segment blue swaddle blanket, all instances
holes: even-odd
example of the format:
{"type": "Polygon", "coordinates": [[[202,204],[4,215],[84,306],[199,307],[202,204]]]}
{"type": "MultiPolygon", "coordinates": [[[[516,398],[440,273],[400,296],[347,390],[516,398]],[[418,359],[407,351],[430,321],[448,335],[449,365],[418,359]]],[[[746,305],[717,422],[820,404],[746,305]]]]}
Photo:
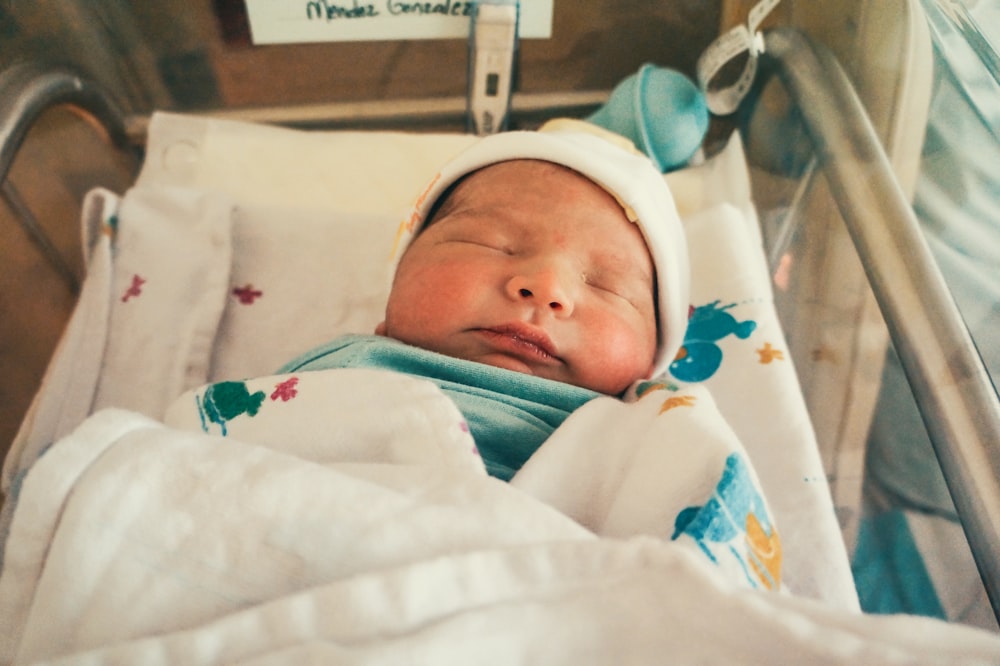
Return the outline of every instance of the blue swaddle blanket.
{"type": "Polygon", "coordinates": [[[507,481],[569,415],[588,401],[602,394],[568,384],[451,357],[421,349],[381,336],[346,335],[309,351],[282,367],[278,373],[344,368],[375,368],[395,371],[427,379],[435,383],[457,406],[464,416],[490,475],[507,481]]]}

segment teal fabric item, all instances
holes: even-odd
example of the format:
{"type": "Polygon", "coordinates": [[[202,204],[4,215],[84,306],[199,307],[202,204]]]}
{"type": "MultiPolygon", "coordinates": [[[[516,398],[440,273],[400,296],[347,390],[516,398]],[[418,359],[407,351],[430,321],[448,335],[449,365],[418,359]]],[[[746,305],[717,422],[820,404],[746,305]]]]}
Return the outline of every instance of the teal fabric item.
{"type": "Polygon", "coordinates": [[[395,371],[427,379],[438,385],[447,396],[453,400],[466,419],[477,447],[490,475],[508,481],[547,438],[572,412],[602,394],[575,386],[447,356],[410,346],[386,337],[349,335],[341,337],[304,354],[279,369],[280,374],[338,368],[371,368],[395,371]]]}
{"type": "Polygon", "coordinates": [[[947,619],[933,582],[911,533],[904,513],[900,511],[889,511],[861,519],[858,541],[852,563],[852,570],[862,609],[866,612],[880,614],[907,613],[947,619]]]}
{"type": "Polygon", "coordinates": [[[625,136],[649,157],[661,172],[665,173],[684,167],[701,147],[708,130],[710,117],[705,96],[695,83],[681,72],[645,63],[637,72],[624,79],[616,86],[607,102],[587,119],[591,123],[625,136]]]}

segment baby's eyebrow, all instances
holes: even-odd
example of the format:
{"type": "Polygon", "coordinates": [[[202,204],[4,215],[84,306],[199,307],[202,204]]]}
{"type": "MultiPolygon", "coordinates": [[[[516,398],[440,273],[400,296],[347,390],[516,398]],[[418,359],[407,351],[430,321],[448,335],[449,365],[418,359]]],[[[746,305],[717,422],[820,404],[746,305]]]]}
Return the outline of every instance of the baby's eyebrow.
{"type": "Polygon", "coordinates": [[[441,207],[432,223],[440,221],[461,221],[471,219],[475,220],[488,219],[496,219],[511,220],[510,216],[504,214],[509,211],[505,207],[494,205],[485,206],[478,202],[461,200],[453,203],[449,202],[441,207]]]}

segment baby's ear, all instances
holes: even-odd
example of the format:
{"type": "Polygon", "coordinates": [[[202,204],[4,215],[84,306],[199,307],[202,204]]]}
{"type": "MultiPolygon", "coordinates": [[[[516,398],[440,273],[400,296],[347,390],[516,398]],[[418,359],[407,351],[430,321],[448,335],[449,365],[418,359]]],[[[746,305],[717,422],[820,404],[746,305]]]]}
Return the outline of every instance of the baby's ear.
{"type": "Polygon", "coordinates": [[[385,320],[376,325],[374,333],[379,336],[385,336],[387,331],[385,320]]]}

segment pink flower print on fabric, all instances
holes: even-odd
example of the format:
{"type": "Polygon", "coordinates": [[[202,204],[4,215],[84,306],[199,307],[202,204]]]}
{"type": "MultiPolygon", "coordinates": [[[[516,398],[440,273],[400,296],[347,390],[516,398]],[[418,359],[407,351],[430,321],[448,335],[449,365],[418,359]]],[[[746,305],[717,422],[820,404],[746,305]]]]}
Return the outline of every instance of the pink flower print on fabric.
{"type": "Polygon", "coordinates": [[[232,290],[232,294],[237,297],[240,303],[246,305],[253,305],[257,298],[263,295],[262,290],[254,289],[252,284],[249,283],[242,287],[237,287],[232,290]]]}
{"type": "Polygon", "coordinates": [[[298,393],[297,386],[299,379],[298,377],[292,377],[275,385],[274,391],[270,395],[270,399],[273,401],[281,400],[286,402],[296,397],[298,393]]]}
{"type": "Polygon", "coordinates": [[[121,297],[121,302],[128,302],[131,298],[140,296],[142,293],[142,287],[146,282],[146,280],[137,274],[134,274],[132,278],[131,284],[121,297]]]}

